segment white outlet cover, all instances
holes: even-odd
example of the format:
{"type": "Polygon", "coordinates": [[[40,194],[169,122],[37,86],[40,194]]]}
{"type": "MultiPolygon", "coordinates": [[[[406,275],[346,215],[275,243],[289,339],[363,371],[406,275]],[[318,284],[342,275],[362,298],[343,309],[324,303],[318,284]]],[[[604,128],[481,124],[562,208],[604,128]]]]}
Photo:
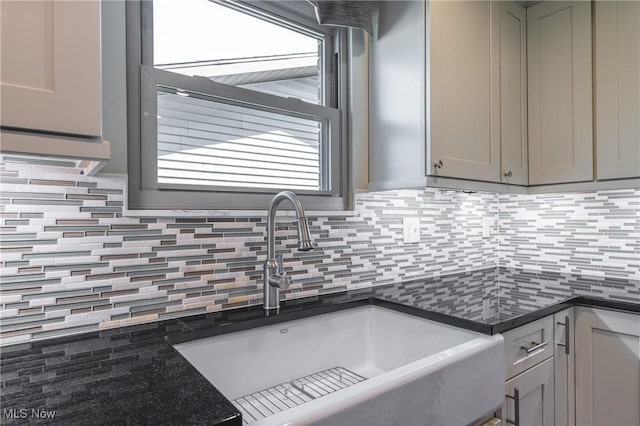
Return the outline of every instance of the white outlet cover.
{"type": "Polygon", "coordinates": [[[420,222],[419,217],[404,217],[403,220],[403,243],[416,243],[420,242],[420,222]]]}

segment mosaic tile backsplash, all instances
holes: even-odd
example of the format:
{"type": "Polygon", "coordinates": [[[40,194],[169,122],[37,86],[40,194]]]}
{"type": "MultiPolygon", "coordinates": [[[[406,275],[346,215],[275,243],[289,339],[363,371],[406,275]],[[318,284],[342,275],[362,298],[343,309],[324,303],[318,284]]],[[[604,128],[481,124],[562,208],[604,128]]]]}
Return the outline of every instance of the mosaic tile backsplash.
{"type": "MultiPolygon", "coordinates": [[[[73,169],[51,166],[8,163],[1,167],[0,250],[0,336],[3,344],[147,322],[262,303],[262,266],[266,257],[266,217],[262,212],[253,216],[223,217],[132,218],[123,216],[123,176],[85,176],[73,169]]],[[[296,250],[296,233],[292,216],[280,217],[277,228],[277,251],[285,251],[284,264],[295,284],[281,296],[289,299],[497,267],[562,273],[596,278],[589,283],[591,291],[625,300],[640,296],[640,207],[640,190],[617,190],[572,194],[525,195],[474,193],[429,189],[357,194],[355,213],[309,214],[311,233],[318,250],[303,253],[296,250]],[[421,243],[405,244],[402,239],[403,217],[420,217],[421,243]],[[632,280],[634,287],[615,285],[616,280],[632,280]]]]}
{"type": "Polygon", "coordinates": [[[640,190],[626,189],[583,193],[564,193],[529,195],[502,194],[499,198],[499,253],[500,265],[507,268],[557,272],[567,274],[576,274],[588,276],[640,280],[640,190]]]}
{"type": "MultiPolygon", "coordinates": [[[[266,257],[266,217],[154,218],[123,217],[124,178],[105,176],[86,177],[66,168],[8,163],[0,171],[2,179],[0,300],[1,306],[0,336],[4,344],[234,308],[262,303],[262,266],[266,257]]],[[[296,251],[296,232],[291,216],[280,218],[277,228],[277,251],[284,250],[284,266],[295,282],[281,297],[294,298],[497,266],[497,241],[498,194],[426,190],[357,194],[356,214],[308,215],[312,236],[318,249],[304,253],[296,251]],[[404,244],[402,238],[402,218],[420,216],[422,239],[420,243],[404,244]],[[491,228],[488,236],[483,236],[483,223],[491,228]]]]}

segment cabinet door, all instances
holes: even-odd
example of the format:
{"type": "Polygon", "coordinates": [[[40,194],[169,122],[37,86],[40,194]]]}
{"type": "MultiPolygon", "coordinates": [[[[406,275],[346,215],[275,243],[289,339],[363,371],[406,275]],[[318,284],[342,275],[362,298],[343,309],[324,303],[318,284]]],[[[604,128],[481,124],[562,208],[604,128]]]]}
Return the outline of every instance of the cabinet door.
{"type": "Polygon", "coordinates": [[[593,425],[624,426],[640,424],[640,315],[597,309],[578,307],[576,313],[576,424],[587,426],[593,425]]]}
{"type": "Polygon", "coordinates": [[[514,421],[518,415],[520,426],[530,425],[543,426],[554,424],[554,404],[553,357],[543,362],[506,382],[506,396],[502,411],[502,420],[506,426],[508,420],[514,421]],[[518,389],[518,409],[516,413],[516,402],[514,398],[518,389]]]}
{"type": "Polygon", "coordinates": [[[527,10],[528,54],[529,180],[531,185],[593,180],[592,88],[591,53],[591,2],[574,2],[548,1],[534,5],[527,10]]]}
{"type": "Polygon", "coordinates": [[[501,182],[522,185],[528,185],[527,119],[526,40],[526,9],[518,3],[512,2],[500,2],[500,121],[501,182]]]}
{"type": "Polygon", "coordinates": [[[0,74],[2,125],[16,128],[91,136],[101,135],[100,76],[100,1],[49,1],[0,1],[1,70],[0,74]]]}
{"type": "Polygon", "coordinates": [[[499,6],[496,2],[480,1],[430,2],[429,23],[430,117],[428,125],[430,161],[427,174],[478,180],[499,182],[500,166],[499,86],[498,29],[499,6]]]}
{"type": "Polygon", "coordinates": [[[564,426],[575,425],[575,377],[574,358],[575,350],[574,339],[575,335],[574,330],[574,309],[571,308],[554,314],[554,370],[555,426],[564,426]]]}
{"type": "Polygon", "coordinates": [[[597,162],[597,179],[630,178],[640,176],[640,1],[625,1],[609,2],[597,1],[595,5],[594,19],[595,23],[595,99],[597,162]]]}

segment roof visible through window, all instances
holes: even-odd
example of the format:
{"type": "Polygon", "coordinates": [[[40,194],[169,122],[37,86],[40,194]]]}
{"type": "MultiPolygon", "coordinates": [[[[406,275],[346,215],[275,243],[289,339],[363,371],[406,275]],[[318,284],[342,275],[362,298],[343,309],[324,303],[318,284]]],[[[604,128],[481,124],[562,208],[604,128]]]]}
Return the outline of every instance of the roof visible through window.
{"type": "Polygon", "coordinates": [[[306,102],[317,104],[322,103],[322,80],[321,76],[323,40],[223,5],[206,0],[193,0],[188,2],[173,0],[154,1],[153,15],[154,35],[154,67],[190,76],[202,76],[217,82],[289,98],[296,98],[306,102]]]}

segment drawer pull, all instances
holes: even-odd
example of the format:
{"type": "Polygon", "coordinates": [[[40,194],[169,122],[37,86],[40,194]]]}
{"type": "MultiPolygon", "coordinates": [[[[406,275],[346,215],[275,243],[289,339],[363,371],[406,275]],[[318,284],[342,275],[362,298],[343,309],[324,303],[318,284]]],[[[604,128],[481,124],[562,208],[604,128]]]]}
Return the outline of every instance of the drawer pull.
{"type": "Polygon", "coordinates": [[[521,349],[526,351],[527,354],[530,354],[538,350],[543,348],[548,345],[548,341],[544,341],[540,343],[532,342],[530,347],[521,346],[521,349]]]}
{"type": "Polygon", "coordinates": [[[514,420],[509,419],[507,418],[505,423],[510,424],[516,426],[520,426],[520,414],[519,405],[520,401],[519,394],[519,389],[515,387],[514,391],[514,395],[512,396],[507,394],[506,397],[513,400],[514,402],[514,420]]]}

